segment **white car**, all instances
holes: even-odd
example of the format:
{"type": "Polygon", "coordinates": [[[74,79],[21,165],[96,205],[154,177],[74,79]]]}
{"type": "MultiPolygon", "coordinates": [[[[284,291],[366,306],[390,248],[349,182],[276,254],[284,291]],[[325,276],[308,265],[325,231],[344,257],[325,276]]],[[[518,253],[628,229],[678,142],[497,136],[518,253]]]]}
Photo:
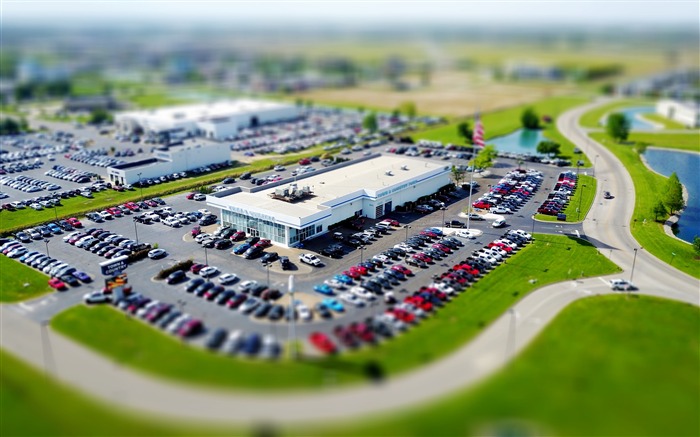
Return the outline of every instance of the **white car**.
{"type": "Polygon", "coordinates": [[[305,304],[301,303],[296,306],[296,308],[300,319],[305,321],[309,321],[312,319],[312,315],[311,311],[305,304]]]}
{"type": "Polygon", "coordinates": [[[204,208],[205,209],[199,209],[198,212],[200,212],[202,215],[203,216],[211,215],[211,213],[208,209],[204,208]]]}
{"type": "Polygon", "coordinates": [[[338,295],[338,298],[346,302],[354,305],[358,307],[361,307],[365,305],[365,302],[358,297],[357,295],[347,292],[343,292],[338,295]]]}
{"type": "Polygon", "coordinates": [[[511,230],[507,233],[509,234],[513,233],[518,235],[524,238],[529,241],[532,237],[531,234],[528,233],[520,229],[515,229],[517,230],[511,230]]]}
{"type": "Polygon", "coordinates": [[[213,276],[214,276],[219,273],[219,269],[217,267],[213,266],[203,267],[199,272],[200,276],[207,278],[213,276]]]}
{"type": "Polygon", "coordinates": [[[362,299],[369,300],[375,300],[376,296],[371,292],[360,286],[355,286],[351,288],[349,292],[357,296],[362,299]]]}
{"type": "Polygon", "coordinates": [[[285,169],[285,167],[281,165],[277,165],[272,169],[275,171],[284,171],[285,169]]]}
{"type": "Polygon", "coordinates": [[[397,244],[393,247],[395,248],[403,250],[408,253],[413,253],[414,251],[414,249],[405,243],[401,243],[397,244]]]}
{"type": "Polygon", "coordinates": [[[377,260],[383,263],[386,263],[390,261],[390,258],[385,255],[381,254],[377,254],[372,257],[372,259],[377,260]]]}
{"type": "Polygon", "coordinates": [[[332,279],[325,280],[324,283],[325,284],[333,288],[340,289],[346,288],[345,287],[345,285],[341,282],[336,279],[332,278],[332,279]]]}
{"type": "Polygon", "coordinates": [[[238,290],[242,292],[248,292],[256,286],[258,285],[258,282],[254,280],[248,280],[241,282],[238,286],[238,290]]]}
{"type": "Polygon", "coordinates": [[[476,235],[472,232],[468,230],[458,230],[454,235],[461,238],[471,239],[475,239],[476,235]]]}
{"type": "Polygon", "coordinates": [[[205,195],[201,193],[198,193],[193,196],[193,200],[197,201],[201,201],[206,199],[206,195],[205,195]]]}
{"type": "Polygon", "coordinates": [[[219,278],[219,282],[222,284],[227,285],[225,284],[230,284],[237,281],[239,277],[235,274],[231,273],[227,273],[222,275],[219,278]]]}
{"type": "Polygon", "coordinates": [[[516,250],[518,249],[518,245],[515,243],[509,240],[505,239],[497,239],[499,240],[494,240],[494,243],[502,244],[506,246],[512,248],[510,249],[516,250]]]}
{"type": "Polygon", "coordinates": [[[299,260],[304,263],[314,266],[320,266],[322,263],[320,259],[315,255],[310,253],[306,253],[299,255],[299,260]]]}
{"type": "Polygon", "coordinates": [[[207,239],[212,237],[212,234],[206,233],[201,233],[195,237],[195,240],[196,242],[201,244],[203,240],[207,239]]]}
{"type": "Polygon", "coordinates": [[[163,220],[163,224],[168,225],[166,226],[174,227],[176,228],[181,226],[181,224],[178,219],[177,219],[173,217],[169,217],[163,220]]]}
{"type": "Polygon", "coordinates": [[[492,213],[501,214],[509,214],[513,212],[508,208],[502,206],[498,206],[490,209],[491,214],[492,213]]]}
{"type": "Polygon", "coordinates": [[[148,257],[151,259],[156,259],[161,258],[167,256],[167,252],[162,249],[158,248],[152,250],[148,252],[148,257]]]}
{"type": "Polygon", "coordinates": [[[506,225],[506,220],[503,218],[498,218],[492,223],[492,227],[497,228],[498,228],[502,227],[506,225]]]}
{"type": "Polygon", "coordinates": [[[230,354],[234,354],[238,353],[241,346],[243,342],[243,332],[240,330],[234,330],[229,334],[228,338],[223,346],[222,346],[221,350],[226,352],[230,354]]]}
{"type": "Polygon", "coordinates": [[[493,265],[494,265],[498,264],[498,260],[489,254],[482,252],[480,252],[475,256],[488,262],[493,265]]]}
{"type": "Polygon", "coordinates": [[[102,303],[111,301],[111,297],[101,291],[97,290],[92,292],[88,293],[83,296],[83,299],[86,304],[102,303]]]}
{"type": "Polygon", "coordinates": [[[610,281],[610,286],[612,290],[630,291],[636,289],[635,285],[629,281],[622,279],[614,279],[610,281]]]}

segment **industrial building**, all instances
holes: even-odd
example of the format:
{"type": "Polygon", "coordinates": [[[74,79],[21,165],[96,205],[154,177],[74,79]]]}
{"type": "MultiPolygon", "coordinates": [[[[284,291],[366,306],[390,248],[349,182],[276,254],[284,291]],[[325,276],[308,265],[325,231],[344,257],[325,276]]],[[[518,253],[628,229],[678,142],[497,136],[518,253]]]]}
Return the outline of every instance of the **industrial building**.
{"type": "Polygon", "coordinates": [[[197,144],[181,144],[179,145],[156,147],[151,158],[108,167],[107,172],[109,182],[122,185],[127,184],[133,184],[143,179],[152,179],[171,174],[178,173],[213,164],[230,162],[231,153],[228,144],[210,144],[205,146],[197,144]]]}
{"type": "Polygon", "coordinates": [[[202,104],[177,106],[148,110],[124,112],[115,115],[115,124],[120,132],[130,134],[143,134],[163,138],[167,141],[176,141],[192,137],[203,137],[214,140],[226,140],[235,138],[239,130],[266,124],[297,119],[299,115],[299,108],[295,105],[266,101],[242,99],[233,101],[224,101],[202,104]]]}
{"type": "Polygon", "coordinates": [[[675,100],[665,99],[657,102],[656,107],[656,112],[662,116],[682,124],[688,128],[693,128],[700,127],[700,104],[690,101],[685,102],[675,100]]]}
{"type": "Polygon", "coordinates": [[[305,240],[328,232],[329,228],[348,218],[357,217],[379,218],[393,211],[396,207],[434,193],[450,183],[450,164],[433,162],[399,155],[376,155],[308,173],[296,180],[288,179],[267,186],[251,187],[236,187],[226,191],[207,196],[207,205],[221,210],[221,222],[251,235],[269,239],[280,246],[293,246],[305,240]]]}

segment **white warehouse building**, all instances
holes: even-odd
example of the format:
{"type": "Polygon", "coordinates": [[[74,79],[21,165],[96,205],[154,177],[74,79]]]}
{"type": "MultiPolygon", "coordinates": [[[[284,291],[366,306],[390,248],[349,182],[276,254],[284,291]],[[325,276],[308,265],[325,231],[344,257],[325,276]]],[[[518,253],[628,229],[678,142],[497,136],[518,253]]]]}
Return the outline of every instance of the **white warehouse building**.
{"type": "Polygon", "coordinates": [[[165,146],[158,147],[153,151],[152,158],[108,167],[107,172],[109,181],[120,185],[133,184],[142,179],[152,179],[218,163],[229,162],[231,157],[230,147],[225,144],[198,145],[193,144],[165,146]]]}
{"type": "Polygon", "coordinates": [[[207,206],[221,209],[221,222],[225,225],[231,225],[251,236],[266,238],[281,246],[292,246],[305,240],[328,232],[329,227],[349,218],[362,216],[375,219],[390,213],[395,207],[434,193],[451,182],[449,163],[438,163],[397,155],[381,155],[312,172],[295,181],[287,180],[269,186],[251,187],[236,187],[226,191],[207,196],[207,206]],[[295,194],[308,191],[307,195],[296,198],[295,194]]]}
{"type": "Polygon", "coordinates": [[[662,116],[682,124],[688,128],[693,128],[700,127],[700,104],[690,101],[685,102],[667,99],[657,101],[656,108],[656,112],[662,116]]]}
{"type": "Polygon", "coordinates": [[[293,120],[299,117],[300,111],[296,105],[258,100],[240,99],[193,105],[186,105],[147,110],[124,112],[115,114],[115,123],[119,131],[131,134],[140,132],[153,135],[168,135],[170,140],[180,140],[186,138],[198,136],[219,141],[234,138],[239,130],[282,121],[293,120]]]}

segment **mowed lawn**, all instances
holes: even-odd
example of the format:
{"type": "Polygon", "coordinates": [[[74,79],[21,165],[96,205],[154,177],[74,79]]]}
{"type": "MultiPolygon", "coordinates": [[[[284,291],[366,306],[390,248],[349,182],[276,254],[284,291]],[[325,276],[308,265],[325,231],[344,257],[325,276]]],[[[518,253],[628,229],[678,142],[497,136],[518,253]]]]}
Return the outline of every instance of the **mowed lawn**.
{"type": "MultiPolygon", "coordinates": [[[[589,211],[597,193],[597,180],[591,176],[580,174],[578,184],[576,189],[568,204],[562,213],[566,214],[566,222],[577,222],[584,219],[589,211]],[[580,212],[578,211],[580,205],[580,212]]],[[[536,214],[535,217],[537,220],[548,221],[557,221],[557,217],[543,214],[536,214]]]]}
{"type": "Polygon", "coordinates": [[[615,100],[605,105],[599,107],[586,113],[581,117],[579,122],[582,127],[589,128],[604,128],[605,126],[600,124],[601,121],[607,114],[617,112],[629,108],[644,106],[655,106],[655,100],[643,99],[624,99],[622,100],[615,100]]]}
{"type": "Polygon", "coordinates": [[[652,122],[663,125],[664,129],[684,129],[686,128],[683,124],[670,119],[656,113],[643,113],[645,114],[640,114],[642,118],[647,119],[652,122]]]}
{"type": "Polygon", "coordinates": [[[644,143],[654,147],[674,149],[690,151],[700,153],[700,131],[685,133],[642,133],[632,132],[627,141],[644,143]]]}
{"type": "Polygon", "coordinates": [[[516,360],[474,389],[461,391],[446,399],[390,416],[385,414],[372,420],[337,423],[323,427],[290,430],[288,434],[323,435],[375,435],[429,436],[502,435],[622,436],[696,436],[700,434],[698,415],[700,408],[700,311],[696,306],[645,296],[606,295],[586,298],[573,303],[554,319],[551,323],[516,360]]]}
{"type": "Polygon", "coordinates": [[[10,259],[3,255],[0,255],[0,302],[15,302],[30,299],[52,291],[48,284],[49,277],[17,261],[10,259]]]}
{"type": "Polygon", "coordinates": [[[537,235],[536,243],[529,245],[429,318],[403,335],[374,347],[367,347],[358,351],[329,358],[305,357],[297,362],[283,360],[273,363],[233,358],[211,353],[188,345],[139,320],[132,319],[110,306],[90,307],[81,305],[61,313],[52,320],[52,328],[126,365],[163,376],[198,383],[250,389],[273,390],[341,384],[368,380],[368,364],[372,364],[374,374],[389,376],[412,369],[445,355],[467,342],[517,301],[536,288],[548,284],[578,277],[604,275],[620,270],[586,241],[561,236],[537,235]],[[163,358],[176,355],[178,360],[167,360],[163,358]]]}
{"type": "Polygon", "coordinates": [[[667,178],[653,172],[646,167],[632,145],[616,143],[604,133],[592,133],[591,137],[606,147],[619,158],[633,179],[636,196],[634,212],[630,228],[631,233],[644,249],[666,263],[673,263],[674,267],[697,278],[700,278],[700,261],[694,252],[692,245],[688,244],[666,235],[663,229],[663,223],[657,222],[652,211],[655,203],[661,199],[667,178]]]}

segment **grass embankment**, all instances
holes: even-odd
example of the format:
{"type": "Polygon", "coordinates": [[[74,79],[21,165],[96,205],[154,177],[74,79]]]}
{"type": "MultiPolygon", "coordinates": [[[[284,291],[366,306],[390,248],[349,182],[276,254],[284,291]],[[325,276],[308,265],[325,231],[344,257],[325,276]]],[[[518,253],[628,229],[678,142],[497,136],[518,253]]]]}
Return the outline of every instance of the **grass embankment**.
{"type": "Polygon", "coordinates": [[[579,122],[582,127],[589,128],[605,128],[600,123],[603,118],[606,114],[611,113],[630,108],[642,106],[652,106],[655,104],[655,100],[644,99],[626,99],[622,100],[615,100],[605,105],[599,107],[586,113],[581,117],[579,122]]]}
{"type": "MultiPolygon", "coordinates": [[[[597,191],[597,182],[595,178],[591,176],[580,174],[578,180],[577,187],[567,206],[563,212],[566,216],[566,222],[577,222],[584,219],[588,213],[595,198],[597,191]],[[580,205],[580,214],[578,211],[580,205]]],[[[543,221],[557,221],[557,217],[543,214],[536,214],[535,219],[543,221]]]]}
{"type": "Polygon", "coordinates": [[[646,167],[632,145],[626,144],[618,144],[605,134],[599,133],[592,133],[591,137],[609,149],[623,163],[634,182],[636,197],[632,221],[630,225],[630,230],[633,236],[644,249],[666,263],[673,263],[674,267],[696,278],[700,278],[700,260],[696,257],[692,245],[688,244],[666,235],[663,229],[663,222],[656,222],[652,207],[661,199],[664,191],[659,188],[665,186],[667,178],[653,172],[646,167]]]}
{"type": "MultiPolygon", "coordinates": [[[[540,116],[549,115],[554,121],[559,114],[571,108],[587,102],[587,98],[581,97],[566,96],[562,97],[553,97],[529,104],[517,106],[503,110],[482,114],[482,120],[485,130],[487,145],[490,139],[508,134],[522,127],[520,119],[523,110],[528,107],[532,107],[540,116]]],[[[465,119],[457,119],[450,123],[436,128],[428,129],[412,135],[415,140],[424,139],[439,141],[444,143],[463,144],[464,140],[457,135],[457,125],[462,121],[468,121],[472,129],[474,125],[473,116],[465,119]]],[[[555,121],[543,126],[543,135],[549,139],[560,144],[560,157],[573,160],[584,160],[584,167],[590,167],[590,160],[583,154],[573,154],[575,146],[557,130],[555,121]]]]}
{"type": "Polygon", "coordinates": [[[696,131],[693,133],[670,133],[666,134],[660,133],[642,133],[632,132],[627,141],[646,144],[656,147],[682,150],[696,152],[700,152],[700,132],[696,131]]]}
{"type": "Polygon", "coordinates": [[[0,233],[9,234],[39,224],[64,218],[81,216],[90,211],[101,210],[107,207],[127,202],[140,200],[143,194],[144,199],[198,189],[206,185],[220,182],[223,178],[228,176],[237,177],[246,172],[257,172],[271,169],[278,164],[287,165],[292,164],[303,158],[325,153],[320,145],[299,153],[283,155],[275,158],[263,158],[248,164],[239,163],[233,167],[212,172],[201,176],[182,179],[141,189],[137,188],[133,190],[121,192],[110,190],[93,193],[94,198],[90,199],[79,196],[67,199],[62,199],[62,206],[36,211],[30,208],[14,211],[0,210],[0,233]]]}
{"type": "Polygon", "coordinates": [[[606,295],[587,298],[573,303],[554,319],[550,326],[512,363],[475,389],[467,390],[432,404],[371,421],[341,423],[303,430],[304,435],[407,435],[416,436],[455,435],[533,435],[644,436],[698,435],[700,431],[697,413],[700,409],[700,353],[700,315],[698,308],[686,304],[645,296],[606,295]]]}
{"type": "Polygon", "coordinates": [[[48,277],[45,275],[12,259],[0,255],[0,302],[15,302],[30,299],[52,291],[48,284],[48,277]]]}
{"type": "Polygon", "coordinates": [[[640,115],[641,117],[655,123],[663,125],[664,129],[687,129],[683,124],[667,118],[659,114],[655,113],[645,113],[640,115]]]}
{"type": "Polygon", "coordinates": [[[52,322],[52,326],[60,332],[126,365],[171,378],[220,386],[262,389],[283,389],[326,385],[331,380],[338,384],[361,381],[367,378],[367,363],[373,363],[385,375],[392,375],[417,367],[451,352],[472,338],[519,299],[540,286],[582,276],[594,276],[613,273],[620,270],[585,241],[561,236],[538,235],[536,242],[525,248],[431,317],[404,335],[375,347],[324,359],[305,358],[298,362],[284,361],[273,363],[240,360],[206,352],[198,348],[187,346],[140,321],[131,320],[111,307],[76,307],[59,314],[52,322]],[[163,357],[178,355],[178,360],[163,360],[163,357]],[[537,280],[535,284],[529,282],[532,278],[537,280]]]}

